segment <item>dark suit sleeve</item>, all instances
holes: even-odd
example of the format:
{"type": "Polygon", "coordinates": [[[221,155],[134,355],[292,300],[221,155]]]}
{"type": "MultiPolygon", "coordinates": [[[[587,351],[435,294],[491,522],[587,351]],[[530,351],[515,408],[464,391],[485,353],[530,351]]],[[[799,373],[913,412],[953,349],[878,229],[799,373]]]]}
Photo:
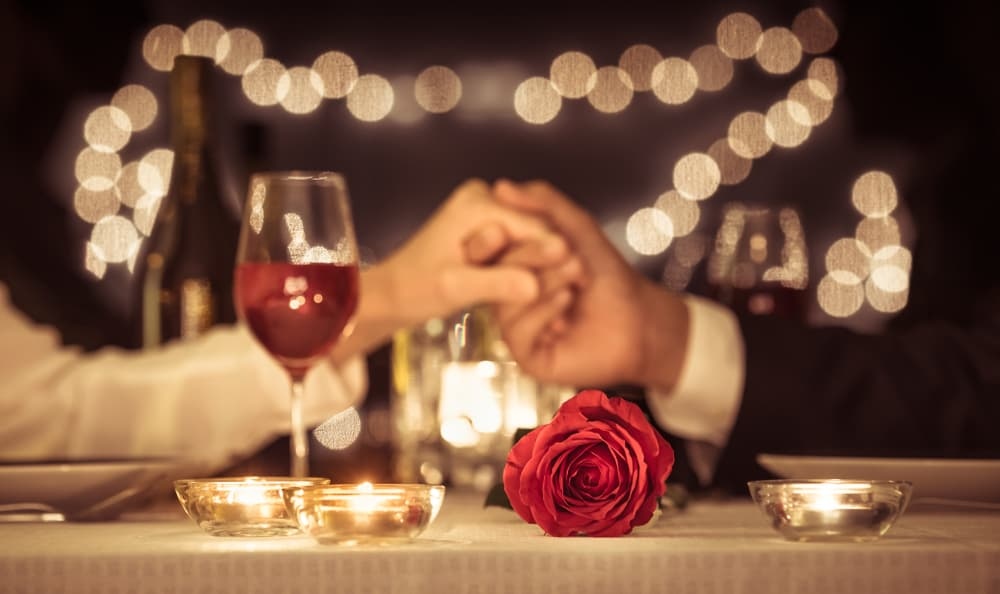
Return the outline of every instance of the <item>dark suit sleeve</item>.
{"type": "Polygon", "coordinates": [[[766,476],[754,459],[759,452],[821,451],[830,452],[889,452],[899,454],[967,455],[1000,450],[1000,301],[993,295],[982,310],[985,314],[968,325],[929,321],[879,335],[861,335],[842,328],[813,328],[780,319],[748,316],[740,321],[746,344],[746,383],[738,418],[715,473],[718,485],[734,492],[746,493],[745,481],[766,476]]]}

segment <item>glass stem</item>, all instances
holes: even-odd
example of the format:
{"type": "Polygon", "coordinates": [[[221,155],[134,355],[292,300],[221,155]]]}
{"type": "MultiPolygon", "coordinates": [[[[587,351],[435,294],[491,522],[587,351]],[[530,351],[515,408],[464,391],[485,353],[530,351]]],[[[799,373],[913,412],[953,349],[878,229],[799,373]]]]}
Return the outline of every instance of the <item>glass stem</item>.
{"type": "Polygon", "coordinates": [[[290,451],[290,471],[292,477],[303,477],[308,476],[309,446],[303,416],[304,383],[302,378],[293,378],[291,384],[291,428],[290,451]]]}

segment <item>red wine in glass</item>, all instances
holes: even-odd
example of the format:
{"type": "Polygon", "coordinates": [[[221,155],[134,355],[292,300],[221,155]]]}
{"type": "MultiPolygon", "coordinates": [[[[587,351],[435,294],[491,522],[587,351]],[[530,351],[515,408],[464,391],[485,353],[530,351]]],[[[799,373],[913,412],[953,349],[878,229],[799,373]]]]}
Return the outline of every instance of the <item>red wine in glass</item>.
{"type": "Polygon", "coordinates": [[[309,263],[305,264],[245,262],[237,266],[235,276],[237,307],[255,337],[293,376],[303,376],[315,361],[327,353],[336,343],[356,309],[358,301],[359,275],[357,264],[344,265],[329,263],[309,263]]]}

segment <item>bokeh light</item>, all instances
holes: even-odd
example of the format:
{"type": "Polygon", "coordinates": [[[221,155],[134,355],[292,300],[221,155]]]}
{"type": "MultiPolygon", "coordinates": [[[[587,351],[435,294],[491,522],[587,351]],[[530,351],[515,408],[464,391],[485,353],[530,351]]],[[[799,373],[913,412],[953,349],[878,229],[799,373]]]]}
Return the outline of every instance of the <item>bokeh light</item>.
{"type": "Polygon", "coordinates": [[[760,34],[760,46],[755,55],[758,64],[766,71],[772,74],[786,74],[798,66],[802,58],[802,48],[798,39],[789,29],[782,27],[773,27],[760,34]]]}
{"type": "Polygon", "coordinates": [[[807,71],[808,78],[813,91],[818,97],[830,100],[832,101],[839,92],[839,76],[837,63],[829,58],[822,57],[814,59],[811,63],[807,71]]]}
{"type": "Polygon", "coordinates": [[[84,187],[92,191],[98,192],[112,188],[122,168],[121,160],[117,153],[100,152],[88,146],[78,154],[75,164],[75,173],[77,181],[84,187]]]}
{"type": "MultiPolygon", "coordinates": [[[[906,287],[898,291],[888,291],[881,287],[879,283],[879,276],[876,276],[877,269],[865,284],[865,291],[868,302],[875,310],[884,313],[895,313],[900,311],[906,306],[908,299],[908,282],[906,287]]],[[[888,282],[894,284],[907,277],[893,273],[890,280],[883,280],[883,282],[888,282]]]]}
{"type": "Polygon", "coordinates": [[[626,225],[626,242],[638,253],[644,255],[656,255],[665,251],[673,240],[674,234],[672,222],[665,212],[657,208],[647,208],[640,209],[631,216],[626,225]]]}
{"type": "Polygon", "coordinates": [[[550,69],[550,76],[551,82],[557,92],[564,97],[572,99],[581,98],[588,95],[596,81],[593,77],[597,70],[594,61],[587,55],[578,51],[570,51],[562,54],[553,60],[550,69]]]}
{"type": "Polygon", "coordinates": [[[691,65],[696,73],[698,89],[711,92],[721,90],[729,84],[733,77],[734,69],[732,60],[716,45],[704,45],[694,50],[689,59],[691,65]]]}
{"type": "Polygon", "coordinates": [[[226,32],[225,28],[219,23],[213,20],[203,19],[191,24],[183,35],[181,48],[183,53],[188,55],[208,57],[217,61],[217,51],[220,40],[226,32]]]}
{"type": "Polygon", "coordinates": [[[827,52],[835,45],[838,38],[837,28],[823,9],[818,7],[812,7],[802,11],[793,19],[792,30],[798,39],[804,51],[811,54],[818,54],[827,52]]]}
{"type": "Polygon", "coordinates": [[[897,267],[908,273],[912,270],[912,253],[908,248],[898,245],[888,245],[881,248],[872,255],[872,268],[876,267],[889,265],[897,267]]]}
{"type": "Polygon", "coordinates": [[[773,145],[773,141],[768,133],[766,117],[762,113],[748,111],[737,115],[731,122],[728,129],[728,140],[730,148],[739,156],[748,159],[754,159],[762,157],[770,151],[773,145]]]}
{"type": "Polygon", "coordinates": [[[144,38],[142,49],[143,57],[149,66],[156,70],[165,72],[172,70],[175,57],[182,53],[182,41],[185,33],[174,25],[160,25],[150,30],[144,38]]]}
{"type": "Polygon", "coordinates": [[[675,190],[671,190],[658,197],[655,207],[663,211],[671,219],[673,235],[679,237],[688,235],[695,229],[700,218],[700,208],[696,202],[687,199],[675,190]]]}
{"type": "Polygon", "coordinates": [[[874,254],[884,247],[900,245],[901,237],[898,224],[892,216],[876,218],[864,218],[857,226],[855,235],[858,240],[865,244],[870,253],[874,254]]]}
{"type": "Polygon", "coordinates": [[[337,51],[330,51],[321,55],[314,61],[312,68],[320,77],[323,83],[323,93],[326,98],[335,99],[347,96],[355,86],[359,77],[358,69],[353,59],[347,54],[337,51]]]}
{"type": "Polygon", "coordinates": [[[588,83],[590,90],[587,96],[588,102],[596,109],[604,113],[617,113],[625,109],[631,101],[634,93],[632,84],[627,74],[617,66],[606,66],[597,70],[591,77],[592,84],[588,83]]]}
{"type": "Polygon", "coordinates": [[[138,182],[144,192],[156,196],[164,196],[168,190],[174,157],[173,151],[161,148],[151,150],[140,160],[138,168],[138,182]]]}
{"type": "Polygon", "coordinates": [[[108,263],[116,263],[123,262],[133,255],[133,251],[138,249],[139,236],[134,225],[127,219],[117,215],[103,218],[94,225],[90,240],[98,257],[108,263]]]}
{"type": "Polygon", "coordinates": [[[672,57],[660,62],[654,69],[652,75],[652,89],[657,98],[667,104],[675,105],[684,103],[692,97],[698,88],[698,74],[693,66],[687,61],[680,58],[672,57]]]}
{"type": "Polygon", "coordinates": [[[134,208],[133,217],[134,224],[139,232],[146,236],[150,236],[154,227],[158,211],[162,203],[163,197],[149,194],[144,194],[137,202],[134,208]]]}
{"type": "Polygon", "coordinates": [[[462,83],[455,71],[445,66],[431,66],[420,72],[416,79],[414,86],[414,93],[417,103],[428,112],[438,114],[445,113],[454,109],[461,99],[462,95],[462,83]]]}
{"type": "Polygon", "coordinates": [[[99,191],[90,190],[80,185],[74,195],[74,209],[78,216],[87,222],[95,223],[103,218],[114,215],[120,210],[120,202],[114,187],[99,191]]]}
{"type": "Polygon", "coordinates": [[[691,153],[678,160],[673,171],[673,181],[675,189],[684,197],[690,200],[701,200],[709,197],[715,193],[721,181],[721,173],[717,164],[709,155],[702,153],[691,153]]]}
{"type": "Polygon", "coordinates": [[[158,111],[158,103],[153,93],[146,87],[136,84],[131,84],[123,87],[116,92],[112,98],[111,105],[125,113],[129,120],[132,133],[144,130],[150,126],[155,119],[158,111]]]}
{"type": "Polygon", "coordinates": [[[516,113],[526,122],[534,124],[543,124],[552,120],[560,112],[562,100],[559,93],[548,79],[541,77],[533,77],[524,81],[517,87],[514,97],[514,105],[516,113]]]}
{"type": "Polygon", "coordinates": [[[394,102],[394,94],[391,84],[383,77],[373,74],[367,74],[360,77],[347,98],[347,108],[354,117],[362,121],[373,122],[383,119],[392,109],[394,102]]]}
{"type": "Polygon", "coordinates": [[[123,166],[115,183],[120,201],[124,205],[133,208],[141,196],[146,192],[139,182],[139,161],[133,161],[123,166]]]}
{"type": "Polygon", "coordinates": [[[621,55],[619,61],[619,67],[628,74],[635,91],[639,92],[652,90],[653,70],[662,60],[662,54],[656,49],[649,45],[643,44],[637,44],[629,47],[621,55]]]}
{"type": "Polygon", "coordinates": [[[871,272],[870,281],[882,291],[893,293],[897,293],[908,290],[909,286],[909,275],[907,271],[895,265],[888,264],[875,266],[871,272]]]}
{"type": "Polygon", "coordinates": [[[737,154],[732,148],[727,138],[720,138],[709,147],[707,153],[716,163],[720,171],[720,183],[724,185],[735,185],[747,178],[752,168],[752,161],[737,154]]]}
{"type": "Polygon", "coordinates": [[[726,16],[717,27],[716,36],[717,45],[724,54],[733,59],[746,59],[754,56],[761,42],[762,29],[758,20],[747,13],[738,12],[726,16]]]}
{"type": "Polygon", "coordinates": [[[215,59],[219,66],[226,72],[230,74],[240,76],[244,74],[249,66],[264,57],[263,45],[258,35],[252,31],[244,28],[235,28],[227,31],[220,37],[217,43],[215,59]]]}
{"type": "Polygon", "coordinates": [[[86,270],[99,279],[105,276],[107,268],[107,264],[99,255],[98,250],[89,240],[86,245],[84,266],[86,270]]]}
{"type": "Polygon", "coordinates": [[[832,244],[827,251],[825,258],[825,264],[828,272],[841,271],[848,272],[854,276],[859,282],[867,277],[870,271],[871,261],[871,256],[866,246],[854,238],[841,238],[832,244]]]}
{"type": "Polygon", "coordinates": [[[827,120],[832,113],[834,104],[831,97],[826,94],[826,86],[810,79],[797,82],[790,90],[788,94],[788,100],[802,106],[803,110],[797,109],[791,110],[790,114],[796,122],[804,126],[817,126],[827,120]]]}
{"type": "Polygon", "coordinates": [[[775,103],[768,111],[766,118],[766,130],[769,137],[776,145],[787,148],[799,146],[809,137],[812,129],[811,125],[799,123],[805,120],[809,120],[809,114],[805,107],[794,101],[784,100],[775,103]]]}
{"type": "Polygon", "coordinates": [[[832,275],[828,274],[821,279],[817,287],[817,300],[822,310],[830,316],[838,318],[846,318],[856,313],[865,302],[865,288],[861,282],[846,284],[837,280],[832,275]]]}
{"type": "Polygon", "coordinates": [[[127,114],[119,108],[110,106],[102,106],[90,113],[84,124],[84,138],[92,148],[100,152],[110,153],[118,151],[127,144],[131,136],[131,123],[127,114]]]}
{"type": "Polygon", "coordinates": [[[867,217],[885,217],[895,210],[898,204],[897,189],[890,175],[882,171],[869,171],[858,177],[853,186],[851,196],[852,203],[859,212],[867,217]]]}
{"type": "Polygon", "coordinates": [[[279,90],[287,87],[287,91],[283,93],[280,102],[283,108],[290,113],[299,115],[313,112],[320,104],[323,98],[323,82],[318,74],[310,68],[300,66],[289,69],[279,82],[279,90]]]}
{"type": "Polygon", "coordinates": [[[287,92],[288,88],[285,67],[275,59],[264,58],[248,66],[241,79],[241,86],[246,97],[252,102],[261,106],[271,106],[276,104],[284,98],[280,92],[279,83],[285,78],[286,84],[283,90],[287,92]]]}

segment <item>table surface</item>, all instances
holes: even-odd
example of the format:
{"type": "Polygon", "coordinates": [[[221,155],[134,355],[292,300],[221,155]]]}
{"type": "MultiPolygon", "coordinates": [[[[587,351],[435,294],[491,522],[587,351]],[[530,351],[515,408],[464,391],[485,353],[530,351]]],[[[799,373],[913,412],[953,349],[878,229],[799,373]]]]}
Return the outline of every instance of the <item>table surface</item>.
{"type": "Polygon", "coordinates": [[[0,523],[0,593],[55,592],[436,592],[623,592],[931,592],[1000,593],[1000,512],[908,511],[883,539],[872,543],[796,543],[781,539],[751,502],[696,503],[683,513],[668,515],[624,538],[549,538],[508,510],[481,507],[481,496],[450,492],[437,522],[413,543],[359,547],[321,545],[304,536],[247,539],[210,537],[175,509],[130,514],[117,521],[101,523],[0,523]]]}

